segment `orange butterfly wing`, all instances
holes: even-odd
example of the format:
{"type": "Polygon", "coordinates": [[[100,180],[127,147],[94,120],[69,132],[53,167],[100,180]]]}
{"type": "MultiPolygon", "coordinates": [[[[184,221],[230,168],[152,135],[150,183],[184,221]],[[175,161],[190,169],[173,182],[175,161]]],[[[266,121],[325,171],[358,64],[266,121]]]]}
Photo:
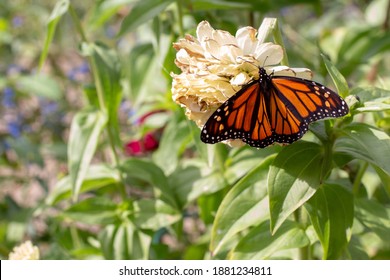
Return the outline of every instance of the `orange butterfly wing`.
{"type": "Polygon", "coordinates": [[[241,139],[250,145],[258,147],[264,147],[272,143],[272,132],[267,110],[265,95],[260,93],[260,83],[256,80],[245,86],[218,108],[210,117],[202,129],[201,138],[203,142],[212,144],[229,139],[241,139]],[[263,145],[256,145],[256,141],[264,143],[263,145]]]}
{"type": "Polygon", "coordinates": [[[342,98],[331,90],[318,83],[308,80],[285,76],[273,76],[267,75],[264,69],[260,67],[260,79],[252,82],[245,86],[218,108],[211,116],[202,129],[201,140],[206,143],[215,143],[229,139],[240,139],[254,147],[266,147],[274,142],[285,143],[291,143],[301,138],[307,130],[310,123],[323,118],[345,116],[348,112],[348,106],[342,98]]]}

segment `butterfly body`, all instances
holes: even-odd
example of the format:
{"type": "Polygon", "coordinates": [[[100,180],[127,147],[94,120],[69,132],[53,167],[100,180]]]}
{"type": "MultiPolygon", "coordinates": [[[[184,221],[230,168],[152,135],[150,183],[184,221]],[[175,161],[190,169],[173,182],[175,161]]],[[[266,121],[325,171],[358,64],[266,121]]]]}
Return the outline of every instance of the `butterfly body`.
{"type": "Polygon", "coordinates": [[[213,113],[204,126],[201,133],[201,141],[212,144],[229,139],[240,139],[251,146],[263,148],[275,142],[288,144],[298,140],[305,134],[310,123],[321,119],[345,116],[349,110],[347,105],[341,97],[330,89],[314,81],[293,77],[268,75],[264,68],[259,68],[259,79],[255,80],[244,86],[234,95],[225,102],[213,113]]]}

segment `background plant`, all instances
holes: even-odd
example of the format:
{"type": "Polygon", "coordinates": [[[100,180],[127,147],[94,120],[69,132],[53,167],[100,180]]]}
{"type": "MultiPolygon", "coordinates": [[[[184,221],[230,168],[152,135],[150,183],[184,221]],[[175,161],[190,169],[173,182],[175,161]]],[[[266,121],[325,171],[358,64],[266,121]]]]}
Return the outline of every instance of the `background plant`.
{"type": "Polygon", "coordinates": [[[202,1],[195,0],[93,1],[43,1],[38,4],[20,0],[0,4],[0,86],[2,103],[0,124],[1,188],[0,254],[6,259],[13,246],[28,238],[39,246],[44,259],[86,259],[95,258],[118,259],[257,259],[262,258],[389,259],[390,210],[389,205],[390,184],[389,91],[389,1],[336,1],[332,3],[321,1],[202,1]],[[198,21],[208,20],[213,27],[234,33],[239,27],[249,25],[259,27],[265,15],[278,18],[290,66],[311,68],[316,81],[333,86],[352,104],[350,116],[343,119],[322,121],[312,125],[304,139],[286,147],[275,146],[259,150],[248,147],[230,149],[223,144],[205,145],[199,141],[199,129],[184,117],[183,110],[172,101],[170,90],[170,73],[178,71],[174,63],[175,52],[171,45],[187,33],[194,33],[198,21]]]}

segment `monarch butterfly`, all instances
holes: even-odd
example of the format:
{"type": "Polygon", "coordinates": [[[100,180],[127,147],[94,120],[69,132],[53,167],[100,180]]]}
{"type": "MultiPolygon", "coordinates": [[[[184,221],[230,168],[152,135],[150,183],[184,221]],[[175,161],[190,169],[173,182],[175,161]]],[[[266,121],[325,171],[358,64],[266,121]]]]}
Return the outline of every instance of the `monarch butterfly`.
{"type": "Polygon", "coordinates": [[[300,139],[306,133],[309,123],[329,117],[340,117],[346,115],[349,111],[347,104],[339,95],[330,89],[314,81],[294,77],[267,75],[265,68],[259,68],[259,78],[247,84],[218,108],[207,121],[202,129],[201,138],[203,142],[212,144],[229,139],[240,139],[251,146],[263,148],[275,142],[282,143],[292,143],[300,139]]]}

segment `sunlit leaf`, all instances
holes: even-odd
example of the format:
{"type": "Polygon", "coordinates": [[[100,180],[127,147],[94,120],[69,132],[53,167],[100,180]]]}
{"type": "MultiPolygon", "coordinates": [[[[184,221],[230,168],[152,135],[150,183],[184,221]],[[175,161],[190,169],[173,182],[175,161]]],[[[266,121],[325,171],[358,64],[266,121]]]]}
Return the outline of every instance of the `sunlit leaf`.
{"type": "Polygon", "coordinates": [[[202,195],[212,194],[226,187],[226,183],[221,173],[217,171],[212,171],[209,173],[203,174],[200,169],[193,166],[191,166],[184,169],[180,168],[175,171],[174,173],[169,176],[170,187],[175,194],[183,208],[198,198],[202,195]]]}
{"type": "MultiPolygon", "coordinates": [[[[94,190],[98,190],[100,188],[108,186],[112,186],[114,188],[116,184],[120,184],[120,177],[118,171],[106,165],[90,165],[81,186],[79,193],[82,193],[94,190]]],[[[46,199],[46,204],[50,205],[54,205],[59,202],[65,199],[69,199],[72,194],[72,185],[71,181],[70,176],[66,176],[57,182],[55,186],[46,199]]]]}
{"type": "Polygon", "coordinates": [[[96,3],[93,7],[89,21],[89,25],[93,25],[97,28],[101,27],[104,24],[112,18],[121,8],[127,4],[139,1],[140,0],[111,0],[109,1],[96,1],[96,3]]]}
{"type": "Polygon", "coordinates": [[[143,260],[148,259],[149,253],[149,249],[151,242],[151,237],[133,226],[132,224],[128,223],[123,223],[119,225],[109,225],[100,233],[99,238],[101,246],[105,259],[114,260],[143,260]]]}
{"type": "Polygon", "coordinates": [[[100,106],[103,106],[104,110],[106,110],[108,117],[108,123],[107,127],[109,131],[109,135],[113,142],[119,146],[122,146],[119,137],[119,131],[118,112],[120,103],[122,99],[122,88],[120,84],[121,72],[120,62],[117,54],[114,50],[102,45],[84,43],[82,46],[82,51],[85,56],[89,57],[92,65],[92,70],[95,82],[96,93],[97,95],[99,89],[105,100],[99,102],[100,106]]]}
{"type": "Polygon", "coordinates": [[[229,257],[230,259],[243,260],[247,260],[270,259],[274,253],[283,250],[308,246],[310,242],[304,231],[299,224],[291,221],[286,221],[273,236],[269,230],[270,226],[270,222],[268,220],[251,229],[248,234],[243,237],[235,248],[230,252],[229,257]]]}
{"type": "Polygon", "coordinates": [[[142,24],[152,19],[156,16],[162,12],[174,1],[172,0],[144,0],[136,3],[129,13],[124,19],[121,26],[118,36],[121,36],[126,33],[133,31],[142,24]]]}
{"type": "Polygon", "coordinates": [[[177,203],[174,196],[173,191],[169,187],[167,178],[161,169],[151,161],[144,160],[132,158],[125,161],[121,166],[121,168],[125,174],[129,183],[136,185],[140,185],[145,182],[150,185],[153,189],[156,197],[161,198],[162,200],[177,209],[177,203]]]}
{"type": "Polygon", "coordinates": [[[305,208],[308,210],[312,224],[322,245],[323,251],[323,259],[338,259],[346,248],[350,237],[350,232],[352,225],[354,214],[353,201],[353,197],[351,193],[339,185],[330,185],[326,184],[319,188],[313,197],[305,204],[305,208]]]}
{"type": "Polygon", "coordinates": [[[218,210],[213,226],[210,245],[210,250],[215,254],[217,254],[219,250],[229,238],[246,228],[256,225],[268,215],[267,183],[267,179],[269,167],[276,156],[270,156],[254,168],[245,176],[241,180],[237,182],[224,198],[218,210]]]}
{"type": "Polygon", "coordinates": [[[203,0],[194,0],[192,4],[193,8],[197,10],[222,10],[227,9],[225,10],[236,9],[250,9],[251,7],[250,3],[245,3],[237,1],[233,1],[213,0],[207,0],[209,1],[203,0]]]}
{"type": "Polygon", "coordinates": [[[83,200],[75,204],[66,209],[60,216],[76,221],[88,224],[111,224],[117,221],[117,215],[116,211],[117,205],[114,201],[106,197],[92,197],[83,200]]]}
{"type": "Polygon", "coordinates": [[[372,231],[376,234],[383,240],[387,242],[389,241],[390,231],[390,208],[372,200],[362,199],[356,199],[355,204],[355,209],[356,217],[368,230],[372,231]]]}
{"type": "Polygon", "coordinates": [[[73,199],[77,198],[82,184],[84,180],[91,161],[97,146],[99,137],[102,130],[106,124],[106,116],[100,111],[92,109],[87,109],[77,113],[74,117],[71,126],[69,138],[68,153],[68,165],[70,178],[72,186],[73,199]]]}
{"type": "Polygon", "coordinates": [[[172,224],[178,221],[181,217],[181,213],[177,210],[173,208],[169,205],[160,200],[152,200],[142,199],[134,202],[134,222],[139,228],[146,229],[157,230],[161,228],[172,224]]]}
{"type": "Polygon", "coordinates": [[[147,43],[143,44],[140,44],[134,47],[131,51],[128,58],[128,64],[126,68],[129,72],[129,79],[130,93],[133,101],[137,100],[138,95],[140,90],[144,84],[147,75],[146,75],[148,71],[151,66],[154,53],[153,46],[151,43],[147,43]]]}
{"type": "Polygon", "coordinates": [[[54,100],[59,100],[63,96],[62,91],[59,86],[56,80],[51,77],[44,74],[35,74],[37,75],[23,76],[19,78],[17,84],[19,89],[24,92],[30,94],[54,100]]]}
{"type": "Polygon", "coordinates": [[[279,153],[273,162],[270,169],[268,180],[268,189],[271,219],[271,230],[275,233],[288,216],[309,199],[320,185],[322,180],[321,176],[326,173],[327,166],[324,166],[324,153],[320,145],[310,142],[301,141],[289,146],[288,146],[279,153]]]}
{"type": "Polygon", "coordinates": [[[153,154],[154,161],[163,169],[166,174],[172,173],[178,165],[180,157],[185,150],[192,137],[190,130],[187,124],[183,119],[182,114],[174,113],[171,118],[164,130],[163,134],[161,138],[158,150],[153,154]]]}
{"type": "Polygon", "coordinates": [[[327,56],[322,55],[322,57],[325,63],[327,70],[331,76],[333,81],[335,84],[339,95],[343,97],[347,96],[349,92],[349,89],[348,84],[346,80],[339,71],[326,57],[327,56]]]}
{"type": "Polygon", "coordinates": [[[69,5],[69,0],[61,0],[56,2],[56,4],[51,14],[47,24],[47,33],[45,39],[45,40],[39,62],[39,69],[42,69],[42,67],[46,59],[48,52],[49,47],[52,40],[54,36],[57,25],[62,16],[68,11],[69,5]]]}
{"type": "Polygon", "coordinates": [[[352,156],[352,157],[366,161],[379,168],[389,175],[390,175],[390,160],[386,151],[390,151],[390,136],[384,132],[376,128],[363,123],[354,123],[345,127],[340,132],[343,134],[335,141],[335,152],[352,156]]]}

